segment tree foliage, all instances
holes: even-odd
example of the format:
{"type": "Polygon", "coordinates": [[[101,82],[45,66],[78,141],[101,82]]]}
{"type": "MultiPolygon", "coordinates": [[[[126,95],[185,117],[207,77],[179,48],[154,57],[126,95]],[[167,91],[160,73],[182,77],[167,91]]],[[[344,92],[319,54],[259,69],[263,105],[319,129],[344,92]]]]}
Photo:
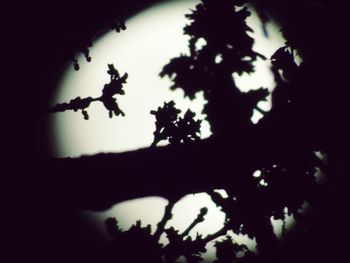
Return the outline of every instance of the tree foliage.
{"type": "Polygon", "coordinates": [[[124,95],[123,85],[125,84],[129,74],[126,73],[122,76],[120,76],[118,71],[115,68],[113,64],[108,64],[108,68],[109,68],[107,72],[110,76],[110,82],[104,85],[101,96],[96,98],[89,97],[83,98],[77,97],[73,99],[68,103],[64,103],[58,104],[51,108],[49,112],[62,112],[67,110],[71,110],[76,111],[81,110],[85,120],[89,119],[88,113],[86,109],[89,107],[92,102],[98,101],[102,102],[104,106],[109,112],[109,117],[112,118],[114,113],[115,116],[125,116],[125,114],[120,108],[116,100],[115,95],[124,95]]]}
{"type": "Polygon", "coordinates": [[[172,144],[187,143],[195,140],[199,140],[200,131],[200,127],[201,121],[192,119],[197,115],[189,109],[185,114],[184,117],[179,117],[178,115],[182,111],[176,108],[174,100],[167,103],[164,103],[163,107],[158,107],[157,111],[152,110],[150,113],[155,116],[156,120],[155,124],[157,129],[154,132],[154,140],[151,146],[156,146],[157,143],[163,140],[168,140],[172,144]]]}
{"type": "MultiPolygon", "coordinates": [[[[246,23],[246,19],[250,14],[245,0],[203,0],[186,17],[191,21],[183,30],[189,37],[189,55],[181,55],[171,60],[160,73],[160,77],[169,76],[173,82],[171,89],[182,89],[186,97],[194,99],[198,92],[203,92],[206,102],[203,112],[210,124],[213,136],[221,136],[229,142],[243,138],[247,135],[263,135],[272,143],[265,156],[259,156],[238,170],[232,159],[232,171],[227,171],[228,183],[225,189],[229,197],[224,197],[211,189],[206,190],[213,201],[226,215],[224,226],[215,233],[206,237],[198,236],[194,239],[188,237],[189,231],[205,219],[206,209],[202,209],[197,217],[185,232],[181,233],[173,228],[164,228],[171,216],[171,210],[176,200],[170,200],[162,219],[153,235],[150,226],[142,227],[139,221],[127,231],[120,230],[115,219],[107,219],[105,223],[111,238],[111,254],[118,258],[123,255],[122,261],[131,262],[175,262],[180,256],[184,256],[188,262],[199,263],[207,243],[232,231],[237,234],[245,234],[252,238],[256,238],[259,257],[227,236],[224,240],[216,242],[217,256],[215,263],[232,262],[279,262],[282,244],[278,242],[273,232],[271,218],[285,220],[287,207],[289,214],[293,214],[301,226],[310,224],[302,209],[305,202],[315,209],[321,209],[325,188],[315,180],[317,170],[324,169],[325,164],[315,152],[326,149],[318,136],[312,138],[313,133],[325,117],[317,111],[325,112],[323,107],[327,97],[320,96],[320,101],[312,101],[315,90],[315,74],[311,74],[309,56],[299,66],[295,61],[295,53],[299,46],[294,40],[288,40],[285,46],[278,49],[269,59],[253,50],[254,39],[248,33],[253,31],[246,23]],[[254,61],[270,59],[276,84],[272,94],[272,109],[255,125],[249,120],[259,101],[264,100],[269,94],[266,88],[260,87],[247,92],[240,91],[234,81],[233,74],[254,73],[254,61]],[[169,244],[164,246],[158,241],[162,233],[168,236],[169,244]],[[125,253],[129,248],[139,250],[139,252],[125,253]],[[204,45],[198,46],[199,41],[204,41],[204,45]],[[252,176],[257,171],[259,176],[252,176]]],[[[194,120],[195,114],[188,110],[183,117],[179,117],[180,110],[176,109],[174,101],[170,101],[150,113],[155,116],[154,148],[160,141],[167,140],[172,144],[185,144],[199,139],[200,120],[194,120]]],[[[121,77],[113,65],[109,65],[108,73],[111,77],[110,82],[104,86],[101,97],[95,98],[77,98],[67,103],[59,104],[52,109],[53,112],[69,110],[82,110],[84,118],[88,119],[86,110],[93,101],[101,101],[111,115],[125,115],[119,108],[113,95],[124,95],[122,86],[126,81],[127,73],[121,77]]],[[[261,142],[255,141],[253,145],[258,148],[261,142]]],[[[234,152],[234,145],[229,145],[234,152]]],[[[321,89],[322,95],[327,93],[321,89]]]]}

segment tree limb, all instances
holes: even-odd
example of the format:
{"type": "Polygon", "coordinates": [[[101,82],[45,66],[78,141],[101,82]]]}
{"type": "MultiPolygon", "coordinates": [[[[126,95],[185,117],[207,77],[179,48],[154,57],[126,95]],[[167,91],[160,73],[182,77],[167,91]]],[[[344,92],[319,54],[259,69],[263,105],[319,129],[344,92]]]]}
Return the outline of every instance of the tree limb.
{"type": "Polygon", "coordinates": [[[83,156],[79,158],[66,158],[60,159],[54,158],[38,161],[7,161],[4,167],[8,170],[7,175],[0,185],[0,204],[2,213],[45,213],[57,211],[85,209],[98,210],[104,210],[119,202],[127,200],[149,196],[161,196],[165,198],[174,200],[187,194],[207,191],[213,189],[226,189],[240,182],[243,177],[259,168],[269,159],[274,161],[279,158],[287,158],[294,151],[281,151],[286,145],[279,143],[271,144],[267,150],[269,140],[262,140],[260,136],[246,136],[250,139],[242,141],[239,137],[234,143],[219,137],[214,137],[184,145],[171,145],[163,147],[148,148],[122,153],[103,153],[91,156],[83,156]]]}

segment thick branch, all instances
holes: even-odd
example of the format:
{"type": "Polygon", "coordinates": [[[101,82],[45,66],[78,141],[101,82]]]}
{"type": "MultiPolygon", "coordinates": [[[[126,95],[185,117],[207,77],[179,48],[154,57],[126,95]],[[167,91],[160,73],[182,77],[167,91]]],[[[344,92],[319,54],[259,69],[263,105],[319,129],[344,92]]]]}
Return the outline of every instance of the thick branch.
{"type": "MultiPolygon", "coordinates": [[[[281,158],[281,151],[272,150],[272,145],[267,153],[266,146],[267,140],[258,140],[252,136],[248,141],[243,141],[239,139],[234,143],[216,138],[212,138],[190,144],[142,149],[133,152],[100,154],[92,156],[84,156],[80,158],[49,159],[38,162],[7,162],[5,169],[9,167],[6,179],[1,182],[0,189],[1,210],[3,214],[14,213],[32,213],[81,209],[104,210],[121,201],[148,196],[160,196],[173,200],[187,194],[207,191],[213,189],[226,188],[240,181],[240,177],[247,174],[247,170],[252,171],[262,165],[267,159],[272,158],[268,153],[276,153],[281,158]]],[[[274,144],[283,149],[284,145],[274,144]]]]}

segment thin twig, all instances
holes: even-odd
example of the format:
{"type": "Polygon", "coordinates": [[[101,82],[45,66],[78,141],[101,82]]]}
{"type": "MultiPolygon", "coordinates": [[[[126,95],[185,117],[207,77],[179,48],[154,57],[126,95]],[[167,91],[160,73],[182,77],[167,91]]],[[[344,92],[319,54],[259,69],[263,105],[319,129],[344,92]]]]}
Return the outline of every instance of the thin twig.
{"type": "Polygon", "coordinates": [[[158,240],[164,231],[165,226],[168,221],[172,218],[172,214],[171,212],[176,202],[177,201],[169,200],[169,202],[165,208],[165,211],[162,220],[158,223],[156,231],[154,234],[154,235],[158,240]]]}

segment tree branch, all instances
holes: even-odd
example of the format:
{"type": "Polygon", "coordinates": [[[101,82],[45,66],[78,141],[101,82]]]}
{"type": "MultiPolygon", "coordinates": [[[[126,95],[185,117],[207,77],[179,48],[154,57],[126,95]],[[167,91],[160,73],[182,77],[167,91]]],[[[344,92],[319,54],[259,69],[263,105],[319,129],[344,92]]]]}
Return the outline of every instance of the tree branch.
{"type": "Polygon", "coordinates": [[[0,182],[0,204],[2,213],[46,213],[55,211],[85,209],[98,210],[107,209],[116,203],[127,200],[149,196],[160,196],[173,200],[190,193],[204,192],[213,189],[226,189],[242,181],[242,177],[264,165],[269,160],[275,161],[282,158],[289,158],[293,151],[290,147],[289,151],[285,151],[286,144],[278,143],[269,145],[270,140],[262,140],[261,136],[247,136],[248,140],[242,141],[239,137],[235,142],[217,137],[209,138],[201,141],[163,147],[148,148],[122,153],[105,153],[77,158],[49,159],[35,162],[29,161],[6,161],[3,170],[7,170],[7,177],[0,182]]]}

